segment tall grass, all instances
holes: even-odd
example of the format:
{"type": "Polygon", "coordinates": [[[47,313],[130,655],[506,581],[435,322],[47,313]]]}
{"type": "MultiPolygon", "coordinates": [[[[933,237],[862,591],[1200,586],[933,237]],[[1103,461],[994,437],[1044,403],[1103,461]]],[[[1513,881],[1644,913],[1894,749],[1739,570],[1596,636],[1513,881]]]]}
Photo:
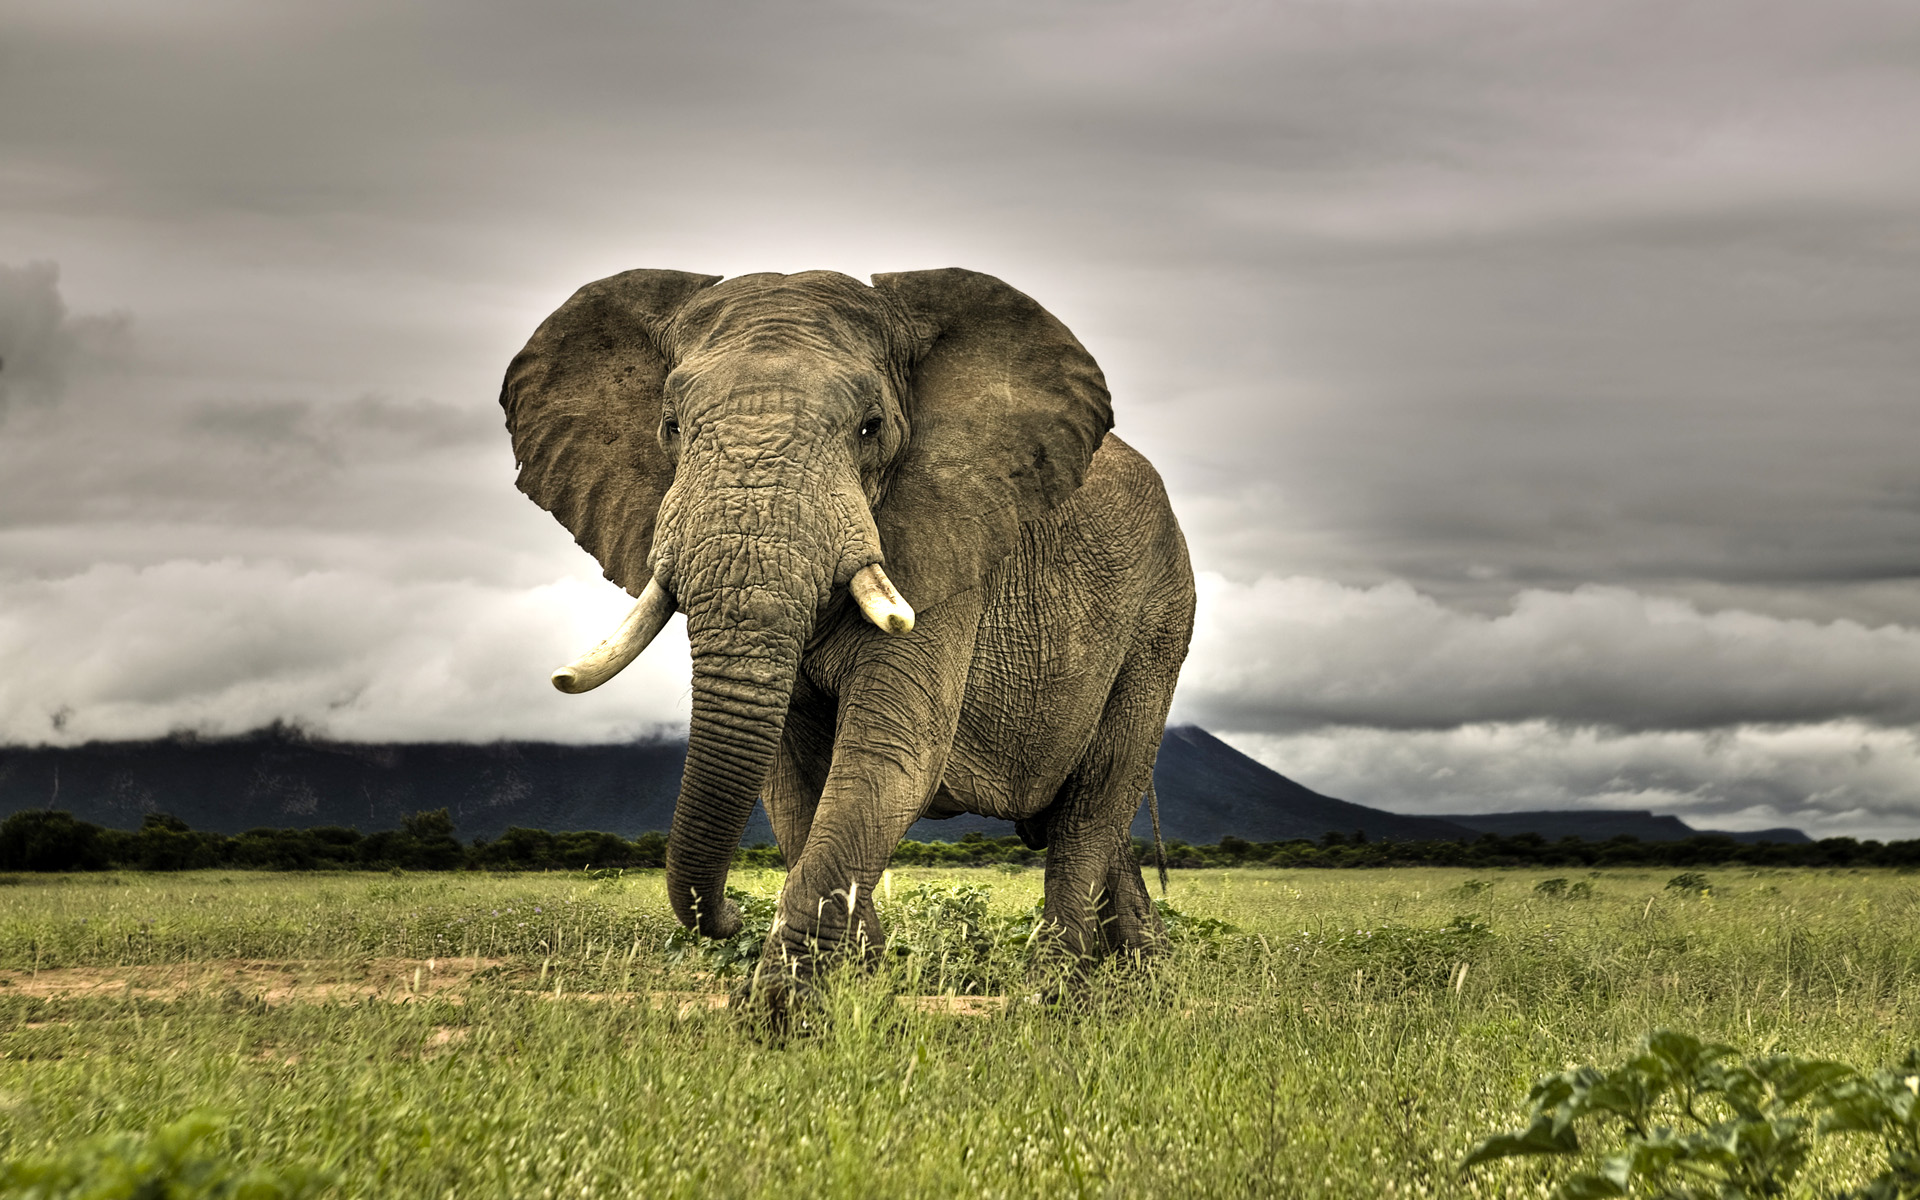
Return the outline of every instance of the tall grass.
{"type": "MultiPolygon", "coordinates": [[[[698,956],[675,955],[658,874],[596,880],[580,875],[346,877],[221,874],[26,879],[0,890],[0,1152],[38,1154],[100,1131],[155,1128],[197,1108],[233,1117],[249,1161],[327,1169],[345,1196],[1065,1195],[1494,1196],[1538,1194],[1543,1176],[1524,1162],[1461,1175],[1455,1164],[1480,1135],[1514,1125],[1533,1077],[1571,1062],[1615,1060],[1652,1026],[1681,1026],[1752,1051],[1770,1048],[1874,1066],[1920,1038],[1920,878],[1883,874],[1711,873],[1706,889],[1670,889],[1657,871],[1582,876],[1591,889],[1535,890],[1547,873],[1420,870],[1177,872],[1171,902],[1184,913],[1235,927],[1184,938],[1151,975],[1098,971],[1084,1005],[1058,1012],[1017,1001],[972,1018],[896,1002],[898,991],[1015,990],[1024,951],[1017,939],[944,940],[908,909],[917,884],[988,888],[990,924],[1013,929],[1039,896],[1039,873],[895,871],[881,913],[905,935],[882,971],[831,979],[814,1034],[781,1042],[682,996],[725,989],[698,956]],[[448,990],[406,988],[323,1003],[263,1001],[246,986],[74,997],[46,986],[61,970],[122,971],[262,960],[341,975],[371,959],[477,959],[489,966],[448,990]]],[[[1811,1176],[1829,1189],[1853,1178],[1854,1163],[1820,1161],[1811,1176]]],[[[763,894],[779,884],[772,872],[736,880],[763,894]]]]}

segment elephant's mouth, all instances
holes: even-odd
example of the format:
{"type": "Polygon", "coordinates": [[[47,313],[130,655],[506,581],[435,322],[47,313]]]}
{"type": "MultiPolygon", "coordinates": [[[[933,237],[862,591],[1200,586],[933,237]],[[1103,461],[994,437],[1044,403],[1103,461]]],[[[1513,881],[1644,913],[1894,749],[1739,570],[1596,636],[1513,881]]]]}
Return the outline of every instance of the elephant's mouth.
{"type": "MultiPolygon", "coordinates": [[[[640,655],[663,628],[676,610],[675,600],[654,578],[649,580],[640,597],[618,628],[597,646],[551,674],[552,684],[562,692],[577,694],[592,690],[614,677],[640,655]]],[[[848,590],[867,619],[884,632],[898,635],[912,631],[916,616],[879,563],[872,563],[853,574],[848,590]]]]}

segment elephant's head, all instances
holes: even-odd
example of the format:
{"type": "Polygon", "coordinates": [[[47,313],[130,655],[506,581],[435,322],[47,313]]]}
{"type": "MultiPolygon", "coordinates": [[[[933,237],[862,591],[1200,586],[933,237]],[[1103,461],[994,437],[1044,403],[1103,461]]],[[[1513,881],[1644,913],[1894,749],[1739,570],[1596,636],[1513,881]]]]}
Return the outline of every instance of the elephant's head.
{"type": "Polygon", "coordinates": [[[508,368],[501,398],[526,494],[557,517],[602,564],[607,577],[641,598],[626,628],[557,681],[567,691],[592,686],[630,660],[676,608],[686,613],[693,663],[691,741],[669,843],[668,889],[678,918],[712,935],[730,934],[739,919],[723,896],[726,870],[772,764],[803,650],[821,617],[851,589],[875,623],[910,630],[912,605],[924,611],[977,585],[1014,545],[1020,526],[1072,494],[1112,421],[1102,373],[1069,331],[1027,296],[984,274],[950,269],[875,276],[872,288],[834,272],[719,278],[672,271],[636,270],[586,285],[544,322],[508,368]]]}

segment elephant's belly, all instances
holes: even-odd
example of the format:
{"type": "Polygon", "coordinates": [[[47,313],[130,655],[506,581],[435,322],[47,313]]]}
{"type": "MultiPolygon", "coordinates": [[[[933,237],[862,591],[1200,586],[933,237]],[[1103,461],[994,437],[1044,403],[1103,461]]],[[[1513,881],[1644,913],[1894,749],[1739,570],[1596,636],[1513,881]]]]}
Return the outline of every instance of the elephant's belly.
{"type": "Polygon", "coordinates": [[[943,783],[937,790],[921,815],[926,818],[937,819],[946,819],[975,811],[967,803],[948,789],[943,783]]]}

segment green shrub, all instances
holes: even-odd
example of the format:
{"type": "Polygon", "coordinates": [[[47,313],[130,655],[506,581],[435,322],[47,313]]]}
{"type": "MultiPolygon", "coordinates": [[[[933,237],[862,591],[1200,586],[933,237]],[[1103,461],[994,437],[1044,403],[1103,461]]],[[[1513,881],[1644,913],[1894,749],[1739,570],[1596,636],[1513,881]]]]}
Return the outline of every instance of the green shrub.
{"type": "Polygon", "coordinates": [[[1593,887],[1590,881],[1571,881],[1563,877],[1541,880],[1534,888],[1535,893],[1544,897],[1563,899],[1590,899],[1593,895],[1593,887]]]}
{"type": "Polygon", "coordinates": [[[1177,943],[1220,943],[1230,936],[1239,933],[1238,927],[1221,919],[1187,914],[1176,908],[1164,898],[1153,900],[1153,907],[1160,916],[1170,941],[1177,943]]]}
{"type": "Polygon", "coordinates": [[[740,929],[729,938],[706,938],[696,930],[677,926],[669,935],[666,943],[667,959],[672,963],[702,967],[723,978],[746,973],[757,962],[776,916],[777,898],[771,895],[756,895],[729,886],[725,894],[740,907],[742,921],[740,929]]]}
{"type": "MultiPolygon", "coordinates": [[[[898,982],[918,992],[976,995],[1002,993],[1025,975],[1037,934],[1044,922],[1042,900],[1014,914],[992,912],[990,888],[975,883],[939,884],[922,882],[898,889],[878,902],[887,937],[887,957],[901,973],[898,982]]],[[[732,938],[711,939],[685,928],[675,928],[667,938],[668,961],[710,971],[718,978],[736,977],[752,969],[773,926],[777,899],[731,887],[726,894],[740,906],[743,926],[732,938]]],[[[1204,949],[1222,945],[1239,930],[1222,919],[1185,914],[1163,900],[1153,902],[1174,944],[1204,949]]]]}
{"type": "Polygon", "coordinates": [[[1910,1052],[1898,1067],[1863,1076],[1842,1063],[1771,1055],[1734,1063],[1735,1049],[1671,1030],[1656,1030],[1642,1039],[1637,1053],[1613,1072],[1582,1065],[1542,1078],[1529,1093],[1530,1121],[1525,1129],[1487,1137],[1465,1158],[1463,1167],[1516,1156],[1593,1157],[1582,1137],[1618,1136],[1619,1148],[1600,1156],[1595,1168],[1567,1176],[1554,1194],[1562,1200],[1642,1195],[1671,1200],[1746,1200],[1790,1196],[1818,1136],[1837,1132],[1879,1138],[1886,1168],[1855,1196],[1856,1200],[1913,1200],[1920,1197],[1920,1051],[1910,1052]]]}
{"type": "Polygon", "coordinates": [[[33,809],[15,813],[0,822],[0,869],[38,871],[71,871],[104,869],[108,864],[108,857],[100,836],[101,828],[88,822],[77,821],[69,812],[33,809]]]}
{"type": "Polygon", "coordinates": [[[1302,932],[1292,948],[1303,960],[1317,960],[1356,977],[1356,981],[1395,992],[1441,988],[1455,984],[1463,965],[1472,963],[1495,935],[1490,925],[1476,914],[1460,914],[1440,928],[1423,928],[1392,924],[1326,933],[1302,932]]]}
{"type": "Polygon", "coordinates": [[[0,1194],[43,1200],[295,1200],[319,1193],[330,1181],[323,1173],[305,1165],[242,1170],[222,1143],[228,1127],[210,1115],[193,1114],[144,1136],[120,1133],[93,1138],[46,1157],[17,1159],[0,1167],[0,1194]]]}

